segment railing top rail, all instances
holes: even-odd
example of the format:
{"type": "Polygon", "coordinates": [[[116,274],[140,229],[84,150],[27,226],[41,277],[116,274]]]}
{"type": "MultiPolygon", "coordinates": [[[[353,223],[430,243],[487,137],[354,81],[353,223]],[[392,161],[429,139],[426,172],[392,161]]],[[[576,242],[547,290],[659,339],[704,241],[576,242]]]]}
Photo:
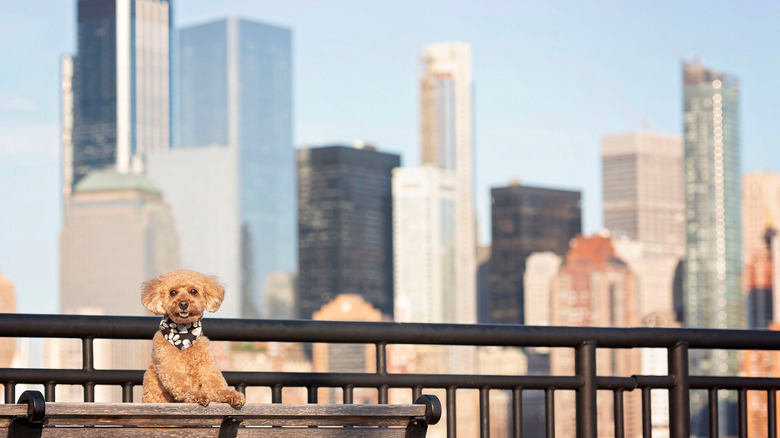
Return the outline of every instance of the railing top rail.
{"type": "MultiPolygon", "coordinates": [[[[600,348],[668,348],[680,343],[687,343],[690,348],[712,349],[765,350],[780,350],[780,332],[765,330],[724,330],[720,329],[571,327],[482,324],[469,325],[380,322],[365,322],[205,318],[203,331],[211,340],[297,342],[413,344],[462,345],[576,347],[586,341],[595,341],[600,348]]],[[[160,317],[20,314],[0,314],[0,337],[82,338],[151,339],[159,324],[160,317]]]]}

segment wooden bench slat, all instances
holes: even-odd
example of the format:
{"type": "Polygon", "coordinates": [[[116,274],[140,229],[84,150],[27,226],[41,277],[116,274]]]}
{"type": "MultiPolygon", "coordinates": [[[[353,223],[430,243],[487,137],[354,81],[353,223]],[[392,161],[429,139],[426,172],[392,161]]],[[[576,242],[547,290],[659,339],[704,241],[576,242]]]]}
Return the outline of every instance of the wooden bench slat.
{"type": "MultiPolygon", "coordinates": [[[[152,419],[143,417],[125,418],[120,419],[97,417],[84,417],[77,419],[61,418],[47,420],[47,426],[82,426],[87,425],[110,426],[164,426],[172,424],[193,427],[218,427],[222,420],[216,421],[212,419],[201,419],[194,417],[188,417],[156,418],[152,419]]],[[[324,417],[305,417],[303,418],[271,419],[245,419],[241,422],[241,426],[371,426],[405,426],[411,418],[407,417],[396,419],[369,417],[345,417],[337,419],[324,417]]]]}
{"type": "MultiPolygon", "coordinates": [[[[237,410],[224,403],[213,403],[206,407],[191,403],[122,403],[50,402],[46,404],[46,417],[69,416],[101,416],[105,415],[120,416],[134,416],[141,415],[150,417],[195,415],[224,418],[225,416],[240,415],[247,417],[269,418],[307,415],[352,416],[356,415],[382,417],[388,416],[409,417],[425,415],[425,406],[417,404],[394,404],[390,405],[368,404],[278,404],[258,403],[247,404],[237,410]]],[[[26,405],[5,405],[21,407],[26,413],[26,405]]]]}
{"type": "MultiPolygon", "coordinates": [[[[392,429],[328,428],[286,428],[282,429],[266,428],[238,428],[237,438],[254,438],[258,437],[269,438],[395,438],[405,437],[405,430],[400,428],[392,429]]],[[[213,438],[218,437],[219,432],[218,428],[192,428],[163,427],[159,428],[111,428],[109,436],[119,438],[136,438],[140,437],[151,438],[163,437],[168,438],[182,437],[191,438],[213,438]]],[[[43,428],[42,438],[105,438],[108,432],[105,428],[57,428],[43,428]]],[[[0,435],[5,436],[6,431],[0,428],[0,435]]]]}
{"type": "Polygon", "coordinates": [[[137,404],[115,403],[73,403],[55,402],[46,404],[46,417],[49,425],[162,425],[177,424],[191,426],[219,425],[226,416],[243,416],[242,426],[270,426],[353,425],[402,426],[408,423],[411,418],[423,416],[425,412],[425,405],[384,405],[300,404],[248,404],[239,409],[235,409],[226,404],[212,404],[207,407],[191,404],[137,404]]]}

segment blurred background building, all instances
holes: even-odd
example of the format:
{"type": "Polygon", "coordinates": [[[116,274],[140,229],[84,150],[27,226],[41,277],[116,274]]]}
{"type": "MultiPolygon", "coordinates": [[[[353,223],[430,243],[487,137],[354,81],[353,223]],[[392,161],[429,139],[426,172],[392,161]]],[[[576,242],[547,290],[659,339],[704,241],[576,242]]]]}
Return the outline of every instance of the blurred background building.
{"type": "MultiPolygon", "coordinates": [[[[333,344],[315,343],[313,347],[312,362],[314,372],[335,372],[376,373],[376,349],[375,345],[355,344],[333,344]]],[[[390,319],[358,294],[339,294],[332,300],[324,305],[312,315],[312,320],[347,321],[371,321],[376,322],[390,319]]],[[[353,403],[377,403],[377,391],[367,388],[356,388],[353,394],[353,403]]],[[[323,388],[320,392],[320,403],[342,403],[341,391],[334,388],[323,388]]]]}
{"type": "Polygon", "coordinates": [[[746,173],[742,179],[742,229],[744,266],[743,281],[747,298],[747,328],[767,328],[772,321],[777,321],[777,317],[780,313],[774,291],[778,276],[778,250],[778,220],[780,220],[780,174],[769,172],[746,173]]]}
{"type": "MultiPolygon", "coordinates": [[[[575,239],[553,284],[551,315],[551,325],[581,327],[636,327],[640,324],[636,278],[625,263],[617,257],[609,236],[595,235],[588,237],[580,236],[575,239]]],[[[640,373],[639,350],[602,349],[596,352],[597,375],[630,376],[640,373]]],[[[555,431],[563,436],[575,436],[574,392],[562,391],[555,399],[555,431]]],[[[637,392],[624,394],[625,429],[627,436],[639,436],[641,428],[641,401],[637,392]]],[[[551,375],[570,375],[574,373],[574,351],[570,349],[552,349],[551,354],[551,375]]],[[[601,392],[597,396],[599,425],[613,424],[612,393],[601,392]]]]}
{"type": "Polygon", "coordinates": [[[298,318],[310,319],[314,312],[340,294],[357,294],[384,314],[393,317],[393,257],[391,173],[393,168],[400,166],[400,156],[377,151],[373,146],[359,144],[360,147],[339,146],[317,147],[298,150],[298,192],[299,242],[298,318]]]}
{"type": "MultiPolygon", "coordinates": [[[[170,207],[164,202],[161,192],[145,176],[108,171],[92,171],[75,186],[61,234],[61,272],[60,297],[61,313],[76,314],[138,316],[151,315],[140,302],[141,283],[160,273],[176,269],[180,266],[178,237],[170,207]],[[127,285],[135,285],[135,293],[127,289],[127,285]]],[[[94,345],[95,367],[105,369],[146,369],[151,359],[151,341],[96,340],[94,345]]],[[[81,368],[81,340],[51,339],[47,341],[46,362],[48,367],[81,368]]],[[[97,388],[96,401],[121,401],[120,388],[97,388]]],[[[75,388],[73,392],[58,389],[58,401],[82,400],[81,388],[75,388]]]]}
{"type": "Polygon", "coordinates": [[[602,159],[604,225],[614,238],[614,243],[621,258],[628,263],[639,280],[640,308],[643,316],[657,312],[671,313],[673,308],[673,281],[675,269],[684,255],[685,241],[684,230],[683,153],[682,140],[680,136],[644,131],[603,136],[601,145],[602,159]]]}
{"type": "Polygon", "coordinates": [[[454,171],[429,166],[414,168],[396,168],[392,170],[394,270],[394,283],[395,321],[402,322],[457,323],[456,304],[456,233],[455,226],[456,180],[454,171]]]}
{"type": "Polygon", "coordinates": [[[225,300],[216,315],[220,317],[233,318],[244,316],[244,309],[254,307],[248,296],[240,294],[241,276],[240,208],[239,204],[238,151],[234,148],[211,146],[199,148],[185,148],[149,153],[146,157],[146,176],[164,193],[165,201],[170,207],[176,230],[179,236],[180,260],[181,267],[217,276],[226,288],[225,300]]]}
{"type": "Polygon", "coordinates": [[[491,189],[492,201],[491,213],[492,221],[492,241],[490,267],[491,323],[524,324],[524,277],[527,257],[536,252],[550,251],[561,256],[565,255],[569,248],[570,241],[581,233],[581,192],[525,186],[515,182],[505,187],[491,189]]]}
{"type": "Polygon", "coordinates": [[[428,164],[455,172],[455,216],[455,309],[457,323],[477,323],[476,296],[476,219],[474,199],[474,116],[471,47],[461,41],[427,45],[420,61],[422,71],[420,81],[421,165],[428,164]]]}
{"type": "Polygon", "coordinates": [[[72,126],[69,117],[64,117],[63,130],[64,149],[63,156],[70,165],[64,166],[63,182],[66,198],[70,189],[92,170],[111,167],[123,172],[143,169],[142,155],[150,151],[169,149],[170,144],[171,56],[172,21],[171,6],[169,0],[143,0],[109,1],[77,0],[77,53],[71,58],[63,58],[63,109],[72,108],[72,126]]]}
{"type": "MultiPolygon", "coordinates": [[[[739,85],[736,78],[706,67],[699,60],[683,63],[683,101],[686,252],[683,287],[684,323],[686,327],[735,329],[746,328],[746,301],[743,294],[742,271],[741,177],[740,173],[739,110],[739,85]]],[[[721,376],[735,375],[739,369],[735,352],[718,351],[702,352],[695,351],[690,354],[690,373],[721,376]]],[[[707,434],[704,395],[695,393],[691,395],[693,416],[699,419],[692,422],[692,435],[703,436],[707,434]]],[[[721,427],[724,433],[735,433],[736,423],[731,404],[737,401],[732,395],[730,400],[723,400],[719,405],[721,427]]]]}
{"type": "MultiPolygon", "coordinates": [[[[241,317],[278,317],[265,310],[265,287],[269,276],[277,272],[296,273],[296,218],[295,155],[292,140],[292,32],[285,28],[237,18],[229,18],[181,29],[179,33],[178,123],[180,139],[178,147],[191,148],[218,146],[233,149],[235,173],[219,174],[224,178],[236,177],[238,206],[240,239],[240,282],[233,285],[242,295],[241,317]]],[[[196,175],[209,169],[195,168],[191,172],[196,175]]]]}

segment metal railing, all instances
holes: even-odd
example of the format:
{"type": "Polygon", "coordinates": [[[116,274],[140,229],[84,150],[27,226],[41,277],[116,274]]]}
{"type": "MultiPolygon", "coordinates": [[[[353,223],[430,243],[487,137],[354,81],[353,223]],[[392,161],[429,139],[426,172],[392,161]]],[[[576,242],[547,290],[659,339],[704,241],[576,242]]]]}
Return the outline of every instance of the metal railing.
{"type": "MultiPolygon", "coordinates": [[[[379,403],[387,403],[389,388],[410,388],[414,399],[425,389],[440,389],[446,391],[447,437],[456,437],[456,400],[459,389],[479,390],[480,437],[490,436],[489,396],[491,390],[508,390],[511,394],[512,437],[523,437],[523,392],[532,390],[544,392],[545,437],[554,437],[554,396],[557,391],[575,391],[576,431],[577,437],[596,437],[598,428],[612,428],[616,437],[625,436],[623,394],[635,390],[641,393],[642,437],[651,437],[651,389],[668,390],[669,436],[676,438],[691,437],[691,390],[708,391],[710,436],[718,436],[718,390],[737,390],[738,435],[747,437],[747,391],[767,392],[767,437],[777,435],[776,392],[780,387],[780,378],[689,376],[689,351],[694,350],[780,350],[780,333],[771,331],[752,331],[664,328],[541,327],[506,325],[475,325],[279,320],[208,319],[207,335],[213,341],[331,343],[373,344],[376,348],[376,372],[370,373],[224,372],[227,382],[243,392],[248,387],[270,387],[272,402],[281,403],[283,388],[306,387],[309,403],[316,403],[318,388],[342,388],[344,403],[351,403],[354,388],[377,388],[379,403]],[[574,375],[520,375],[388,374],[387,346],[395,344],[470,346],[557,347],[574,349],[574,375]],[[596,364],[597,350],[602,349],[661,348],[667,351],[668,375],[598,376],[596,364]],[[597,424],[597,391],[612,391],[614,425],[597,424]]],[[[82,369],[0,368],[0,383],[5,387],[5,403],[15,403],[17,384],[43,384],[46,400],[54,400],[56,385],[83,385],[85,401],[94,401],[95,385],[115,385],[121,387],[124,401],[132,401],[133,388],[142,384],[144,370],[122,370],[94,369],[94,339],[151,339],[158,327],[159,317],[0,314],[0,337],[29,338],[74,338],[82,341],[82,369]]]]}

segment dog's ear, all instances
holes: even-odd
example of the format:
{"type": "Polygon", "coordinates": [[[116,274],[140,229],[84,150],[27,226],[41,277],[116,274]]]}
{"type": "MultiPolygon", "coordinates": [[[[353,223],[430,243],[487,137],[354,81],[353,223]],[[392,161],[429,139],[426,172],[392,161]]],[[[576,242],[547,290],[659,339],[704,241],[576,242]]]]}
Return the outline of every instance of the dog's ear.
{"type": "Polygon", "coordinates": [[[142,298],[141,296],[142,303],[145,307],[155,314],[160,315],[165,314],[163,295],[160,291],[160,289],[162,282],[159,277],[147,281],[142,284],[142,298]]]}
{"type": "Polygon", "coordinates": [[[206,310],[210,312],[216,312],[220,307],[224,298],[225,293],[225,289],[219,282],[218,277],[207,275],[209,276],[204,276],[204,288],[203,292],[206,303],[206,310]]]}

